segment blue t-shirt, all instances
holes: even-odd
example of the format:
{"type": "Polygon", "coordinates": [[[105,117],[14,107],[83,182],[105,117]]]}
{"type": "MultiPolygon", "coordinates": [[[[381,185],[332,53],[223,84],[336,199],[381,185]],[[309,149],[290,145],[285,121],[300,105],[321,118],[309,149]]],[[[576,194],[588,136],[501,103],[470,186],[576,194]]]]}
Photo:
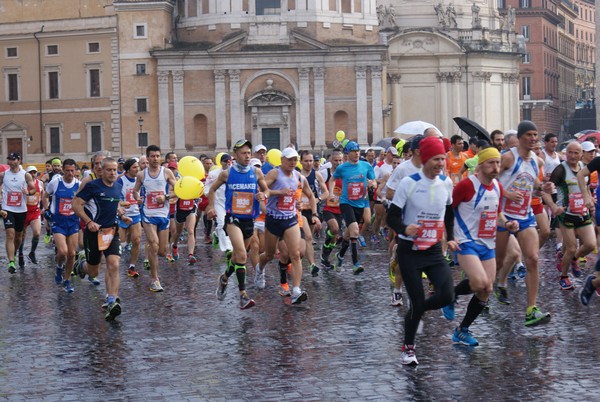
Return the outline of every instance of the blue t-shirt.
{"type": "Polygon", "coordinates": [[[346,162],[336,168],[333,177],[342,179],[342,193],[340,197],[340,204],[347,204],[353,207],[362,208],[369,207],[369,202],[367,197],[368,193],[367,191],[368,187],[367,180],[375,180],[374,168],[367,162],[359,160],[357,164],[346,162]]]}
{"type": "Polygon", "coordinates": [[[269,171],[273,169],[274,167],[273,165],[266,161],[264,161],[266,162],[262,165],[261,170],[264,175],[266,175],[269,171]]]}
{"type": "Polygon", "coordinates": [[[122,186],[119,182],[115,182],[112,187],[106,186],[101,179],[97,179],[88,183],[76,196],[87,202],[84,208],[86,213],[90,219],[99,224],[101,228],[115,227],[117,219],[117,210],[121,196],[122,186]]]}

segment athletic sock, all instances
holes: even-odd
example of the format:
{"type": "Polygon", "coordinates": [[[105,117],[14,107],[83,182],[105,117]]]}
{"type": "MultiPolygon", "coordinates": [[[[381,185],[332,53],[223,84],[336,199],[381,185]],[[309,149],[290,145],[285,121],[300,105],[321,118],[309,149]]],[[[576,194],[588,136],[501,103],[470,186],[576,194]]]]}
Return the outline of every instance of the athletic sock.
{"type": "Polygon", "coordinates": [[[488,302],[479,300],[474,294],[469,303],[465,316],[460,325],[461,328],[466,327],[470,327],[470,326],[483,310],[488,302]]]}
{"type": "Polygon", "coordinates": [[[349,247],[350,243],[348,240],[343,239],[342,241],[342,245],[339,254],[339,256],[343,258],[346,252],[349,247]]]}
{"type": "Polygon", "coordinates": [[[246,269],[245,265],[242,265],[234,263],[232,264],[235,269],[236,276],[238,283],[238,288],[241,292],[245,290],[246,280],[246,269]]]}
{"type": "Polygon", "coordinates": [[[358,251],[357,238],[351,238],[351,246],[352,260],[354,265],[356,265],[358,262],[358,251]]]}
{"type": "Polygon", "coordinates": [[[461,295],[465,295],[473,293],[470,287],[469,281],[468,279],[464,279],[459,283],[455,286],[455,295],[457,296],[461,295]]]}
{"type": "Polygon", "coordinates": [[[280,262],[278,263],[279,267],[280,279],[280,284],[284,284],[287,283],[287,268],[288,264],[280,262]]]}

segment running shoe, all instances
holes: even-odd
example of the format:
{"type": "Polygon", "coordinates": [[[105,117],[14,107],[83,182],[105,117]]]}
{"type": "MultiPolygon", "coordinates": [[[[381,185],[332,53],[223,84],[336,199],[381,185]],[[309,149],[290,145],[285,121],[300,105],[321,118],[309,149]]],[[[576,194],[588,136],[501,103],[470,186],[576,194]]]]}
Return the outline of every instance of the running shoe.
{"type": "Polygon", "coordinates": [[[291,295],[291,293],[288,282],[283,284],[281,284],[279,289],[278,294],[283,297],[290,297],[291,295]]]}
{"type": "Polygon", "coordinates": [[[501,286],[497,286],[494,292],[495,297],[497,298],[498,302],[502,304],[508,305],[510,304],[510,300],[508,298],[508,293],[506,288],[501,286]]]}
{"type": "Polygon", "coordinates": [[[416,357],[415,349],[414,345],[403,345],[402,348],[400,358],[400,363],[404,365],[418,365],[418,361],[416,357]]]}
{"type": "Polygon", "coordinates": [[[189,254],[188,257],[188,263],[191,265],[197,262],[197,258],[192,254],[189,254]]]}
{"type": "Polygon", "coordinates": [[[215,231],[214,233],[213,231],[212,236],[212,244],[214,249],[217,249],[219,246],[219,239],[215,231]]]}
{"type": "Polygon", "coordinates": [[[102,283],[96,278],[98,277],[93,277],[88,275],[88,280],[91,284],[95,286],[98,286],[102,283]]]}
{"type": "Polygon", "coordinates": [[[508,281],[512,282],[516,282],[517,280],[517,275],[515,271],[515,267],[514,265],[507,277],[508,281]]]}
{"type": "Polygon", "coordinates": [[[46,233],[44,237],[44,242],[45,244],[49,244],[52,238],[52,236],[48,233],[46,233]]]}
{"type": "Polygon", "coordinates": [[[143,265],[146,270],[150,270],[150,263],[148,259],[144,259],[143,264],[143,265]]]}
{"type": "Polygon", "coordinates": [[[581,289],[579,293],[579,297],[581,302],[584,306],[588,305],[590,300],[593,295],[595,290],[596,290],[592,283],[592,282],[596,277],[593,275],[589,275],[586,279],[584,283],[584,285],[581,289]]]}
{"type": "Polygon", "coordinates": [[[363,266],[360,262],[356,262],[358,263],[354,264],[352,269],[354,275],[358,275],[364,271],[364,267],[363,266]]]}
{"type": "Polygon", "coordinates": [[[63,285],[64,291],[68,293],[72,293],[74,292],[74,288],[72,285],[70,280],[64,280],[63,285]]]}
{"type": "Polygon", "coordinates": [[[522,263],[518,263],[516,269],[518,277],[522,279],[525,278],[526,274],[526,268],[522,263]]]}
{"type": "Polygon", "coordinates": [[[33,251],[28,254],[28,259],[31,263],[36,265],[38,264],[35,252],[34,253],[33,251]]]}
{"type": "MultiPolygon", "coordinates": [[[[109,305],[108,298],[110,296],[106,295],[104,301],[104,302],[101,306],[102,309],[104,309],[108,308],[109,305]]],[[[121,303],[121,301],[120,297],[116,297],[116,303],[121,303]]]]}
{"type": "Polygon", "coordinates": [[[55,283],[60,286],[63,282],[63,268],[62,268],[58,266],[56,268],[55,275],[54,280],[55,278],[55,283]]]}
{"type": "Polygon", "coordinates": [[[212,244],[212,240],[210,235],[205,235],[204,238],[204,244],[212,244]]]}
{"type": "Polygon", "coordinates": [[[223,274],[219,276],[218,285],[216,292],[217,299],[221,301],[225,299],[225,297],[227,289],[227,285],[228,281],[225,275],[226,274],[223,274]]]}
{"type": "Polygon", "coordinates": [[[119,302],[116,301],[107,305],[107,309],[108,309],[104,319],[107,321],[112,321],[118,316],[121,314],[121,307],[119,302]]]}
{"type": "Polygon", "coordinates": [[[335,256],[336,260],[336,261],[334,265],[334,270],[337,272],[342,272],[343,270],[342,266],[343,262],[343,257],[340,257],[338,252],[335,256]]]}
{"type": "Polygon", "coordinates": [[[150,286],[150,290],[154,292],[161,292],[164,290],[162,286],[161,285],[159,280],[156,280],[155,282],[154,280],[150,286]]]}
{"type": "Polygon", "coordinates": [[[127,276],[129,277],[136,278],[137,278],[141,275],[135,270],[135,266],[130,266],[127,272],[127,276]]]}
{"type": "Polygon", "coordinates": [[[85,271],[83,269],[83,264],[84,260],[79,253],[76,257],[73,267],[73,271],[75,275],[79,276],[82,279],[84,279],[86,275],[85,271]]]}
{"type": "Polygon", "coordinates": [[[124,251],[130,252],[132,248],[132,243],[130,242],[128,243],[127,243],[124,249],[126,250],[124,251]]]}
{"type": "Polygon", "coordinates": [[[448,254],[444,257],[449,267],[454,267],[455,265],[453,258],[449,255],[448,254]]]}
{"type": "Polygon", "coordinates": [[[333,265],[326,259],[322,256],[320,261],[321,265],[321,267],[327,271],[333,269],[333,265]]]}
{"type": "Polygon", "coordinates": [[[313,277],[317,277],[319,272],[319,269],[317,265],[316,264],[312,264],[310,268],[311,274],[313,277]]]}
{"type": "Polygon", "coordinates": [[[378,244],[380,243],[380,239],[378,235],[372,235],[371,238],[371,243],[374,244],[378,244]]]}
{"type": "Polygon", "coordinates": [[[23,253],[19,253],[18,256],[18,264],[20,268],[24,268],[25,266],[25,262],[24,255],[23,253]]]}
{"type": "Polygon", "coordinates": [[[453,343],[459,343],[468,346],[478,346],[479,344],[476,338],[473,336],[468,327],[464,327],[460,328],[456,328],[453,334],[452,339],[453,343]]]}
{"type": "Polygon", "coordinates": [[[175,261],[179,259],[179,256],[178,247],[175,247],[173,244],[172,249],[172,256],[175,261]]]}
{"type": "Polygon", "coordinates": [[[443,315],[446,319],[451,321],[454,320],[455,316],[455,301],[452,302],[443,308],[442,306],[442,311],[443,315]]]}
{"type": "Polygon", "coordinates": [[[530,312],[526,314],[525,322],[525,326],[533,326],[546,323],[550,321],[551,317],[550,313],[542,313],[535,305],[530,312]]]}
{"type": "Polygon", "coordinates": [[[240,295],[240,309],[247,309],[252,307],[256,304],[254,300],[249,298],[245,290],[240,295]]]}
{"type": "Polygon", "coordinates": [[[556,267],[558,272],[562,272],[562,264],[563,254],[561,250],[559,248],[556,253],[556,267]]]}
{"type": "Polygon", "coordinates": [[[169,263],[173,263],[175,260],[173,256],[169,252],[166,257],[166,261],[169,263]]]}
{"type": "Polygon", "coordinates": [[[574,259],[572,262],[571,266],[572,268],[572,272],[575,277],[578,278],[582,275],[578,260],[574,259]]]}
{"type": "Polygon", "coordinates": [[[262,272],[258,264],[255,268],[255,286],[259,289],[264,289],[266,285],[264,270],[262,272]]]}
{"type": "Polygon", "coordinates": [[[14,261],[10,261],[8,265],[8,271],[9,273],[14,274],[16,271],[16,266],[14,261]]]}
{"type": "Polygon", "coordinates": [[[291,303],[294,304],[299,304],[307,300],[307,293],[304,291],[299,292],[301,293],[296,294],[292,294],[291,303]]]}
{"type": "Polygon", "coordinates": [[[580,263],[585,265],[587,262],[587,257],[585,256],[581,257],[580,257],[578,261],[580,263]]]}
{"type": "Polygon", "coordinates": [[[569,277],[561,277],[561,278],[559,281],[559,285],[561,290],[573,290],[574,288],[574,286],[570,280],[569,277]]]}
{"type": "Polygon", "coordinates": [[[366,248],[366,242],[364,236],[360,235],[358,237],[358,242],[360,246],[364,248],[365,246],[366,248]]]}
{"type": "Polygon", "coordinates": [[[393,291],[391,297],[391,301],[390,305],[393,306],[403,306],[403,303],[402,292],[393,291]]]}

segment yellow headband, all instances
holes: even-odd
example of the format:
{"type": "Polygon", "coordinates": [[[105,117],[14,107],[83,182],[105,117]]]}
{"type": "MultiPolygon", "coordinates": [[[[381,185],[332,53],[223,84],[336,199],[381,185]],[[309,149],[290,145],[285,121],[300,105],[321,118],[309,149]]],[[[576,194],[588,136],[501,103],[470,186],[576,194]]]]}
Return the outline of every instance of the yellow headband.
{"type": "Polygon", "coordinates": [[[477,154],[478,160],[478,164],[481,164],[490,159],[495,158],[501,159],[501,155],[497,148],[493,147],[489,147],[478,152],[477,154]]]}

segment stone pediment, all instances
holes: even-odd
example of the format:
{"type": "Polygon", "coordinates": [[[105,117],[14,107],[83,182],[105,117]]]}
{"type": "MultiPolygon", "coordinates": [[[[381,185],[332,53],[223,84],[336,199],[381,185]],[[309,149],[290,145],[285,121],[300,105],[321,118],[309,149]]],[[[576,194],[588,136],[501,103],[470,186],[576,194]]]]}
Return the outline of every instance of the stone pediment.
{"type": "Polygon", "coordinates": [[[270,45],[258,46],[247,45],[248,34],[245,32],[241,32],[227,37],[220,43],[208,49],[208,53],[229,52],[234,52],[246,50],[258,51],[263,50],[267,51],[282,50],[328,50],[330,46],[298,31],[291,31],[289,34],[290,44],[283,46],[270,45]]]}
{"type": "Polygon", "coordinates": [[[410,56],[429,55],[452,54],[460,54],[465,52],[464,48],[451,38],[434,31],[413,30],[401,32],[388,39],[389,53],[393,56],[410,56]]]}
{"type": "Polygon", "coordinates": [[[0,127],[0,131],[25,131],[26,129],[26,127],[19,124],[13,121],[10,122],[2,127],[0,127]]]}
{"type": "Polygon", "coordinates": [[[290,106],[293,102],[293,98],[284,92],[272,89],[265,89],[265,90],[257,92],[248,98],[246,102],[249,107],[281,106],[290,106]]]}

